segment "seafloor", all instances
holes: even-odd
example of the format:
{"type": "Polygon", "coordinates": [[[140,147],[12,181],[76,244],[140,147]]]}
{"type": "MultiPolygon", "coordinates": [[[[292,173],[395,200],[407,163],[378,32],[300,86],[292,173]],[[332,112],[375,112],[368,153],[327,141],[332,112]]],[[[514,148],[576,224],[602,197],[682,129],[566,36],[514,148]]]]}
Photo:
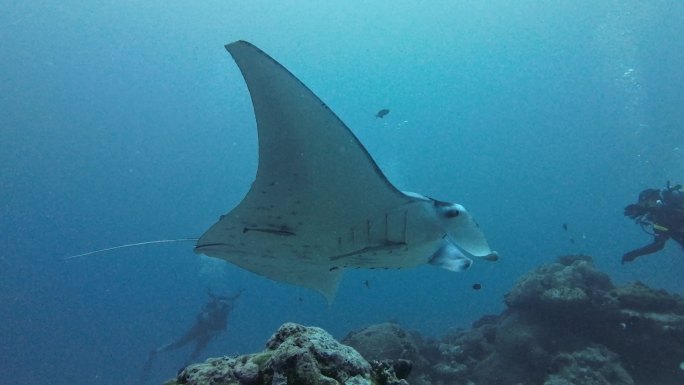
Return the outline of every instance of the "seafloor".
{"type": "Polygon", "coordinates": [[[684,384],[684,301],[680,296],[652,289],[639,282],[616,287],[606,274],[597,270],[588,256],[566,256],[553,263],[545,265],[523,276],[505,297],[507,309],[500,314],[483,317],[468,330],[456,330],[438,339],[429,339],[391,323],[375,325],[350,333],[339,343],[322,329],[290,323],[282,325],[269,340],[264,351],[247,355],[209,359],[204,363],[188,366],[166,384],[209,385],[354,385],[358,384],[467,385],[680,385],[684,384]]]}

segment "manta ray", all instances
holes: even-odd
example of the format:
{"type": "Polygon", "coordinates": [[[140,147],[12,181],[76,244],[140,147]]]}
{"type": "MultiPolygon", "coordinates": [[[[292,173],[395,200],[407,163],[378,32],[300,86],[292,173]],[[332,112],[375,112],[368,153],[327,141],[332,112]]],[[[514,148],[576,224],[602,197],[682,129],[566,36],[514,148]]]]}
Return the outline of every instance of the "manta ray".
{"type": "Polygon", "coordinates": [[[236,41],[225,46],[239,67],[251,95],[258,133],[258,167],[255,179],[244,199],[198,239],[194,251],[212,257],[221,258],[252,272],[274,280],[313,289],[332,302],[344,270],[352,268],[408,268],[427,263],[455,271],[465,270],[472,264],[471,256],[496,261],[497,253],[492,251],[479,227],[463,206],[433,199],[414,193],[400,191],[392,185],[356,136],[325,103],[281,64],[247,41],[236,41]]]}
{"type": "Polygon", "coordinates": [[[65,258],[70,259],[121,248],[168,242],[196,241],[195,253],[223,259],[251,272],[279,281],[315,290],[332,303],[344,270],[354,268],[384,269],[413,267],[423,264],[430,264],[453,271],[463,271],[473,263],[471,257],[497,261],[498,254],[492,251],[478,225],[463,206],[400,190],[393,186],[355,135],[325,103],[283,66],[255,46],[245,41],[236,41],[225,46],[239,67],[251,96],[258,133],[258,165],[255,179],[243,200],[198,238],[190,238],[141,242],[98,250],[65,258]]]}

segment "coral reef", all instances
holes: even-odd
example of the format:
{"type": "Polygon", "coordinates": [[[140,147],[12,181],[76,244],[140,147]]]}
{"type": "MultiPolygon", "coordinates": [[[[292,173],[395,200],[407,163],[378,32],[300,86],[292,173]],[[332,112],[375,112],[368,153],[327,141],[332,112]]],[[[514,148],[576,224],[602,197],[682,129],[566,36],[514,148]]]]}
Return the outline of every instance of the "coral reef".
{"type": "Polygon", "coordinates": [[[390,323],[375,325],[350,333],[339,343],[322,330],[289,323],[282,326],[268,342],[265,352],[233,358],[223,357],[185,368],[171,384],[307,385],[311,384],[426,385],[462,384],[467,385],[680,385],[684,383],[684,301],[680,296],[652,289],[639,282],[616,287],[606,275],[595,268],[589,256],[567,256],[524,275],[504,298],[507,308],[502,314],[484,316],[468,330],[453,330],[437,340],[430,340],[390,323]]]}
{"type": "MultiPolygon", "coordinates": [[[[392,362],[402,362],[407,361],[411,363],[411,368],[424,372],[429,365],[429,362],[419,350],[418,345],[422,342],[422,338],[416,333],[411,334],[402,329],[398,324],[388,322],[367,327],[361,330],[349,333],[341,342],[352,347],[360,353],[365,359],[372,360],[389,360],[392,362]]],[[[428,384],[415,375],[410,383],[413,385],[421,385],[428,384]]],[[[399,378],[405,378],[409,373],[400,373],[399,378]]]]}
{"type": "Polygon", "coordinates": [[[281,385],[289,384],[306,385],[370,385],[374,384],[391,385],[408,385],[405,381],[398,378],[396,373],[406,376],[410,371],[411,365],[409,361],[403,360],[366,361],[357,351],[338,342],[322,329],[313,327],[307,327],[292,323],[286,323],[279,328],[266,344],[266,350],[260,353],[240,356],[209,359],[206,363],[190,365],[181,371],[175,380],[167,382],[168,385],[180,384],[195,385],[256,385],[260,384],[281,385]]]}
{"type": "MultiPolygon", "coordinates": [[[[501,315],[486,316],[476,322],[471,330],[457,330],[447,334],[438,341],[423,341],[416,339],[396,345],[395,349],[388,349],[381,343],[369,343],[348,338],[346,342],[360,351],[375,358],[384,358],[383,351],[397,352],[400,346],[416,346],[418,356],[429,364],[418,365],[407,379],[411,384],[528,385],[566,385],[573,384],[596,385],[671,385],[684,383],[684,299],[661,290],[654,290],[638,282],[618,287],[614,286],[608,276],[595,268],[589,256],[566,256],[553,263],[545,265],[523,276],[504,299],[508,307],[501,315]],[[381,350],[367,352],[367,347],[377,347],[381,350]]],[[[365,337],[365,329],[353,334],[365,337]]],[[[415,335],[394,331],[394,335],[415,335]]],[[[396,341],[397,337],[392,335],[387,341],[396,341]]],[[[376,332],[368,338],[378,338],[376,332]]],[[[366,330],[376,330],[377,326],[366,330]]]]}
{"type": "Polygon", "coordinates": [[[416,335],[411,335],[395,323],[381,323],[383,324],[372,325],[359,331],[349,333],[341,342],[352,347],[362,355],[365,359],[372,360],[381,360],[385,359],[396,360],[404,359],[412,362],[414,366],[420,366],[428,364],[426,360],[421,356],[415,342],[416,335]]]}

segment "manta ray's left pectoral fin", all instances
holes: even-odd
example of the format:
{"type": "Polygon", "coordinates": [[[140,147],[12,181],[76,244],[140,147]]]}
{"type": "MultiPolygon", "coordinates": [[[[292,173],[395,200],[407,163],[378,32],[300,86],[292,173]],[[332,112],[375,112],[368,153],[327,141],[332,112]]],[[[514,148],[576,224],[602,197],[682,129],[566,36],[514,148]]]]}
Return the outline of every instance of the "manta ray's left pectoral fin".
{"type": "Polygon", "coordinates": [[[456,272],[460,272],[469,268],[472,264],[472,260],[464,255],[463,252],[448,239],[444,239],[440,248],[430,257],[429,262],[432,265],[456,272]]]}

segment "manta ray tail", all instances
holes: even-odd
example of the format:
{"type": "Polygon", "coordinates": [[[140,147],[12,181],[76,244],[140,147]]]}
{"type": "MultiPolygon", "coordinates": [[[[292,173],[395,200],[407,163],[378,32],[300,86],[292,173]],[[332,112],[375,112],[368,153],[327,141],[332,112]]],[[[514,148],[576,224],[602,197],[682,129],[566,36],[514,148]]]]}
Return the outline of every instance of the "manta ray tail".
{"type": "Polygon", "coordinates": [[[121,245],[92,251],[80,254],[63,257],[62,260],[69,260],[106,252],[115,250],[119,249],[135,247],[153,244],[167,243],[182,242],[196,242],[199,238],[179,238],[177,239],[173,239],[159,240],[149,241],[134,243],[125,244],[121,245]]]}

